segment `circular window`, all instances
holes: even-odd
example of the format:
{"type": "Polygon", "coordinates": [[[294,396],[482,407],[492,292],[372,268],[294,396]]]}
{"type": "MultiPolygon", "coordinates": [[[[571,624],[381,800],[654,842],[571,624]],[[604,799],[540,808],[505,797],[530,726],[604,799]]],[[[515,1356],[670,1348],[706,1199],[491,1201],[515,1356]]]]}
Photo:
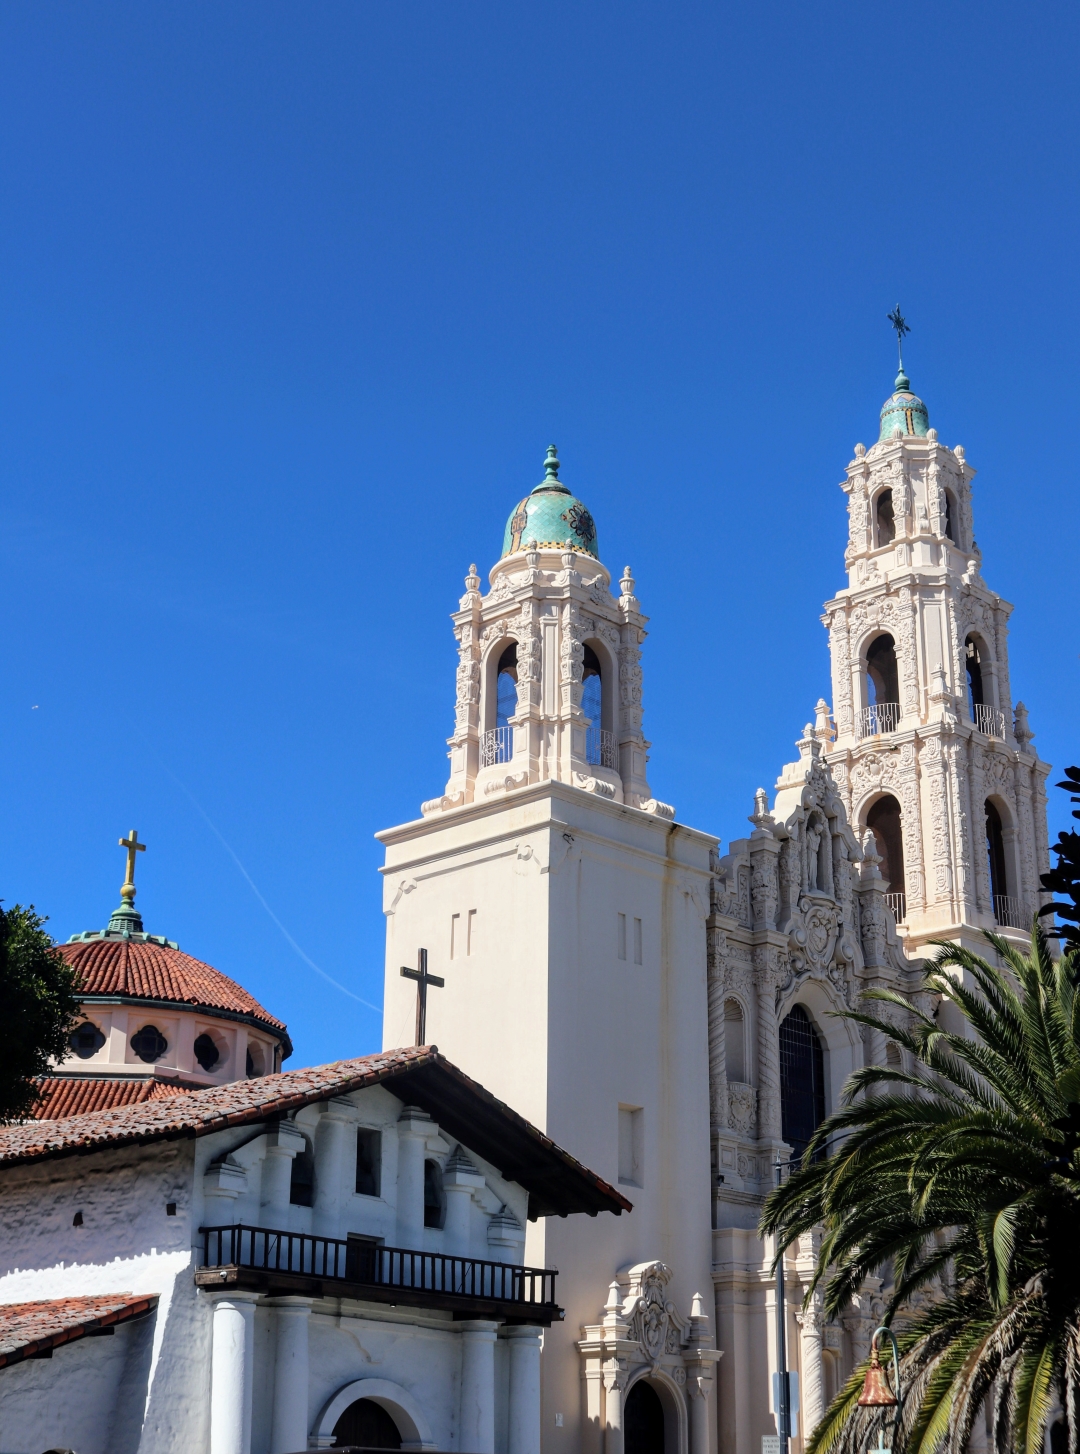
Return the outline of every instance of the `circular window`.
{"type": "Polygon", "coordinates": [[[211,1035],[205,1032],[196,1037],[193,1048],[195,1057],[202,1069],[207,1072],[211,1071],[219,1064],[221,1057],[220,1050],[211,1035]]]}
{"type": "Polygon", "coordinates": [[[147,1025],[138,1031],[136,1035],[132,1037],[131,1045],[137,1056],[146,1063],[153,1063],[162,1057],[168,1048],[168,1041],[154,1025],[147,1025]]]}
{"type": "Polygon", "coordinates": [[[68,1043],[70,1048],[79,1058],[87,1059],[93,1056],[105,1043],[105,1037],[97,1025],[89,1021],[85,1021],[74,1028],[69,1037],[68,1043]]]}

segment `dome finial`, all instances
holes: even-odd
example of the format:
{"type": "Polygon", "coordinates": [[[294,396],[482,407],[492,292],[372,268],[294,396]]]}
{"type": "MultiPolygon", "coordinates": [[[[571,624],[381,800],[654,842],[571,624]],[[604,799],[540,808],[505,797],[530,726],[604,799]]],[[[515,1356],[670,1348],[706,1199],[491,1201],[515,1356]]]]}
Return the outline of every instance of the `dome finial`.
{"type": "Polygon", "coordinates": [[[897,304],[894,310],[887,315],[888,320],[897,334],[898,348],[898,373],[894,385],[894,391],[910,391],[910,381],[905,373],[902,358],[902,341],[904,336],[909,333],[910,329],[900,310],[901,305],[897,304]]]}
{"type": "Polygon", "coordinates": [[[548,446],[545,461],[545,476],[547,480],[557,481],[559,473],[560,464],[557,453],[556,445],[552,444],[548,446]]]}
{"type": "Polygon", "coordinates": [[[127,838],[119,839],[119,845],[127,851],[127,864],[125,880],[121,888],[121,904],[113,913],[110,920],[109,929],[121,933],[143,933],[143,925],[141,917],[134,905],[136,891],[134,879],[135,873],[136,852],[146,851],[146,845],[139,842],[137,832],[133,828],[127,838]]]}

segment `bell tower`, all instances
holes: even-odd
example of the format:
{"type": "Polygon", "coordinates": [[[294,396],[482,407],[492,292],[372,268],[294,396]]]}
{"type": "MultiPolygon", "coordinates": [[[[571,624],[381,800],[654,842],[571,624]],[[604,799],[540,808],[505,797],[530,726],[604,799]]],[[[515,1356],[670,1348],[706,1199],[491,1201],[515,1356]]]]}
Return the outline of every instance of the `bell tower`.
{"type": "Polygon", "coordinates": [[[901,361],[893,392],[881,408],[879,437],[869,450],[858,443],[840,486],[848,496],[849,540],[845,555],[848,583],[824,608],[831,650],[835,735],[825,755],[860,840],[872,832],[888,886],[888,900],[909,955],[935,937],[967,939],[975,949],[985,948],[978,930],[995,929],[1010,938],[1026,939],[1042,897],[1038,878],[1048,865],[1044,783],[1050,766],[1038,760],[1023,703],[1013,703],[1010,687],[1007,626],[1012,607],[984,582],[974,532],[971,467],[962,448],[940,444],[923,401],[913,393],[901,361]]]}

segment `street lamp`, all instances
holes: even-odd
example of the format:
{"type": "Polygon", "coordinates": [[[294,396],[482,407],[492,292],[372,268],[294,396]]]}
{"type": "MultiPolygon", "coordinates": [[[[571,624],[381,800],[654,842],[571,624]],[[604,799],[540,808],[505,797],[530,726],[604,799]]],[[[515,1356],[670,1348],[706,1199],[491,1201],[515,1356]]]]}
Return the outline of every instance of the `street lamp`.
{"type": "MultiPolygon", "coordinates": [[[[893,1450],[898,1445],[903,1397],[901,1381],[899,1352],[896,1338],[889,1326],[881,1326],[873,1333],[870,1351],[870,1363],[866,1373],[863,1390],[857,1402],[859,1406],[869,1408],[893,1409],[893,1450]],[[878,1347],[881,1335],[887,1335],[891,1343],[896,1391],[895,1395],[890,1389],[887,1374],[880,1361],[878,1347]]],[[[878,1446],[870,1454],[891,1454],[883,1442],[883,1427],[879,1432],[878,1446]]]]}

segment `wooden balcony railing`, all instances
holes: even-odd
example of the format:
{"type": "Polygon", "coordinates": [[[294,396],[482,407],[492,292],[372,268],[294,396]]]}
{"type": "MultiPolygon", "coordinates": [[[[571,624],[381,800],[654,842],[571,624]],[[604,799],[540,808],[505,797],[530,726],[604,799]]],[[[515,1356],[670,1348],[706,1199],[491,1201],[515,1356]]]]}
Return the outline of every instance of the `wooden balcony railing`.
{"type": "Polygon", "coordinates": [[[437,1307],[480,1315],[481,1308],[520,1320],[548,1324],[562,1315],[554,1300],[556,1271],[384,1245],[359,1237],[341,1239],[237,1224],[202,1228],[203,1258],[195,1279],[200,1286],[220,1286],[225,1283],[263,1288],[319,1285],[316,1295],[347,1296],[368,1300],[437,1307]]]}

